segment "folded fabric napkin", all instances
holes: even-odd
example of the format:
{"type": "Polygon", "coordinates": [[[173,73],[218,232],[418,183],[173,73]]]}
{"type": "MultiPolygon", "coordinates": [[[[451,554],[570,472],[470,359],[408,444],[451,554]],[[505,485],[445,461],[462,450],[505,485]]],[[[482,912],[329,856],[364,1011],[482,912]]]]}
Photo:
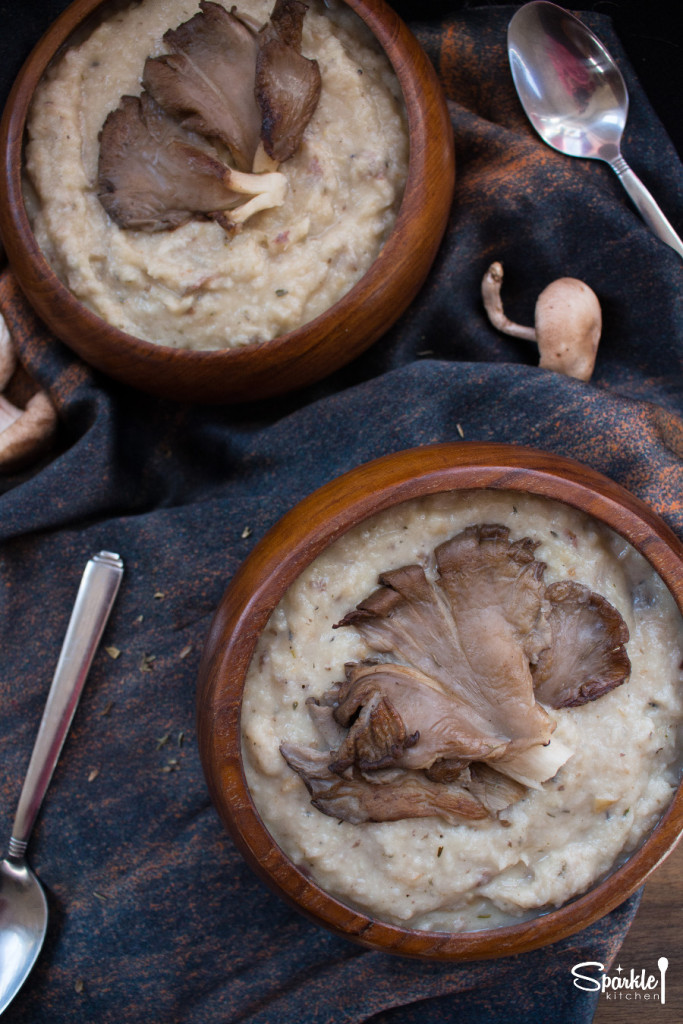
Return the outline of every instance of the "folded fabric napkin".
{"type": "MultiPolygon", "coordinates": [[[[525,120],[511,84],[504,44],[511,7],[473,8],[414,28],[438,70],[448,97],[457,146],[457,186],[450,226],[426,286],[402,320],[359,360],[315,387],[266,405],[201,409],[148,398],[87,368],[38,324],[9,274],[0,283],[0,304],[27,371],[51,394],[61,421],[55,448],[38,465],[4,478],[0,500],[0,705],[0,826],[8,837],[18,793],[81,572],[89,556],[103,548],[119,552],[127,565],[124,582],[30,846],[30,859],[49,891],[50,919],[46,944],[29,981],[6,1013],[7,1024],[182,1022],[186,1024],[282,1024],[528,1021],[589,1022],[598,998],[573,986],[570,967],[587,959],[610,965],[636,912],[637,896],[586,930],[543,951],[476,964],[422,963],[383,955],[334,937],[297,914],[256,879],[228,839],[209,800],[195,744],[194,701],[198,661],[211,616],[232,574],[260,536],[294,503],[331,478],[370,458],[415,445],[465,439],[513,442],[572,456],[609,475],[646,501],[683,537],[682,308],[680,259],[644,226],[607,166],[567,159],[540,144],[525,120]],[[603,302],[604,328],[596,371],[589,385],[539,369],[533,345],[498,334],[487,321],[478,295],[482,274],[496,258],[505,264],[510,316],[530,322],[536,295],[554,278],[571,275],[589,282],[603,302]]],[[[589,14],[586,19],[618,58],[632,95],[625,149],[676,227],[683,225],[683,168],[625,60],[607,19],[589,14]]]]}

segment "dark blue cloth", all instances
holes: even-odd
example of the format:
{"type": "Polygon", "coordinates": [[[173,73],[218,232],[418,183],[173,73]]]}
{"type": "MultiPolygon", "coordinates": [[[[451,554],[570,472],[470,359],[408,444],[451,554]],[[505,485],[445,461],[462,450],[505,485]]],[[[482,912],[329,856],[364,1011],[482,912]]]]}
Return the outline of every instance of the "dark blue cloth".
{"type": "MultiPolygon", "coordinates": [[[[437,67],[447,93],[456,139],[458,178],[450,228],[425,288],[401,321],[365,355],[321,384],[276,402],[236,408],[186,406],[148,398],[89,370],[32,318],[10,280],[3,281],[0,299],[27,370],[48,388],[61,414],[59,440],[40,465],[4,478],[0,500],[0,826],[6,836],[83,565],[100,548],[120,552],[127,573],[30,846],[30,860],[48,889],[50,920],[46,945],[29,981],[6,1014],[8,1024],[181,1022],[185,1024],[311,1024],[520,1021],[589,1022],[597,1002],[571,984],[570,967],[583,960],[612,961],[636,910],[637,896],[595,925],[545,951],[475,964],[424,964],[365,950],[315,927],[263,887],[237,853],[210,804],[196,749],[194,705],[198,661],[213,612],[238,564],[278,516],[319,485],[360,463],[391,451],[440,441],[493,440],[524,444],[576,457],[617,480],[649,503],[683,537],[682,309],[681,260],[646,229],[607,166],[565,159],[542,146],[525,121],[508,75],[504,33],[513,8],[471,8],[413,26],[437,67]],[[595,376],[589,385],[538,369],[532,346],[500,335],[486,321],[479,296],[480,277],[494,258],[504,262],[506,304],[513,318],[530,323],[536,294],[556,276],[575,275],[593,286],[603,305],[604,329],[595,376]]],[[[632,97],[625,152],[680,231],[683,226],[683,175],[679,159],[635,79],[606,18],[587,17],[621,61],[632,97]]]]}

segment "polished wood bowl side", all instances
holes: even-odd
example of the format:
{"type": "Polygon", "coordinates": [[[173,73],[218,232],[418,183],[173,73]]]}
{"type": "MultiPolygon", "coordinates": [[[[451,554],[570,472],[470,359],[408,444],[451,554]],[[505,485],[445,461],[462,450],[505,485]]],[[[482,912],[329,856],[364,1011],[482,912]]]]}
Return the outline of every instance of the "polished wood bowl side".
{"type": "Polygon", "coordinates": [[[410,30],[384,0],[345,0],[378,38],[394,68],[402,88],[407,112],[410,143],[408,177],[396,224],[383,249],[362,279],[336,304],[309,324],[271,341],[239,349],[215,351],[187,351],[144,342],[110,326],[78,302],[49,266],[34,237],[24,204],[21,180],[22,156],[27,115],[35,88],[53,57],[103,5],[101,0],[74,0],[37,44],[16,80],[0,125],[0,230],[11,265],[28,300],[48,327],[84,360],[114,378],[154,394],[174,399],[208,402],[238,402],[280,394],[317,381],[353,359],[373,343],[397,320],[417,294],[434,260],[449,218],[455,171],[452,129],[441,87],[432,65],[410,30]]]}
{"type": "Polygon", "coordinates": [[[394,454],[364,465],[328,483],[290,511],[258,543],[231,582],[217,610],[207,640],[200,669],[197,704],[199,749],[209,789],[220,817],[250,865],[276,891],[314,921],[347,938],[394,954],[431,959],[480,959],[520,953],[556,941],[582,929],[623,902],[673,848],[683,829],[683,796],[681,789],[649,838],[627,862],[591,891],[558,909],[526,922],[492,931],[449,934],[398,929],[348,907],[324,892],[285,856],[268,833],[250,797],[241,761],[240,712],[243,683],[258,637],[282,595],[307,565],[336,538],[369,516],[402,501],[440,491],[488,488],[532,493],[561,501],[598,519],[625,538],[646,557],[665,582],[683,614],[683,546],[663,521],[648,507],[611,480],[574,461],[541,452],[511,446],[479,443],[430,445],[394,454]]]}

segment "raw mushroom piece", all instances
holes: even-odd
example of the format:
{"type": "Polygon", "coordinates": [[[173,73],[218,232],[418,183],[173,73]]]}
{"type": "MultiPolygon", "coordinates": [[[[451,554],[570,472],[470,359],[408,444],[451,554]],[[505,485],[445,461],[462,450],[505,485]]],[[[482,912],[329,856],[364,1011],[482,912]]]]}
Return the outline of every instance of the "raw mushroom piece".
{"type": "Polygon", "coordinates": [[[535,324],[533,328],[514,323],[505,315],[500,292],[503,279],[502,263],[494,262],[488,269],[482,281],[481,289],[484,306],[491,323],[503,333],[537,343],[540,355],[539,366],[585,381],[590,380],[594,369],[602,327],[601,307],[596,295],[588,285],[575,278],[563,277],[549,284],[538,297],[535,309],[535,324]]]}
{"type": "Polygon", "coordinates": [[[199,13],[178,27],[165,33],[163,40],[171,53],[147,59],[143,73],[143,85],[166,111],[182,118],[183,127],[207,137],[219,139],[229,148],[238,170],[251,171],[261,132],[261,114],[254,92],[255,69],[259,46],[257,33],[234,13],[209,0],[202,0],[199,13]]]}
{"type": "Polygon", "coordinates": [[[186,132],[160,108],[149,94],[143,92],[140,97],[125,96],[117,109],[108,115],[101,133],[98,172],[98,196],[106,212],[120,227],[151,232],[178,227],[197,214],[220,220],[225,228],[243,221],[252,213],[267,206],[282,205],[286,184],[281,174],[253,175],[235,171],[216,158],[201,139],[186,132]],[[224,211],[232,210],[241,204],[245,205],[227,216],[224,211]],[[245,203],[245,195],[255,196],[255,200],[245,203]]]}
{"type": "Polygon", "coordinates": [[[629,636],[625,622],[606,599],[571,581],[544,585],[545,566],[533,554],[539,544],[526,537],[514,542],[505,526],[487,524],[467,528],[434,550],[437,577],[433,582],[418,564],[380,574],[381,586],[342,619],[338,626],[356,629],[383,660],[365,660],[347,666],[346,679],[307,703],[326,750],[300,749],[284,743],[280,751],[312,793],[314,805],[327,814],[358,822],[435,815],[451,821],[480,817],[476,804],[492,816],[556,774],[572,752],[552,736],[556,723],[547,708],[574,706],[597,698],[626,679],[631,668],[624,648],[629,636]]]}

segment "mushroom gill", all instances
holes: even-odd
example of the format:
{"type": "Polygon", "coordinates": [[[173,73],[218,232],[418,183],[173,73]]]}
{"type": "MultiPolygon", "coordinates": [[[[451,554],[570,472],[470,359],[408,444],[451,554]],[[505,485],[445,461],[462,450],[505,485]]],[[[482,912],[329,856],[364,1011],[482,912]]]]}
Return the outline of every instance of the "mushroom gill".
{"type": "Polygon", "coordinates": [[[625,649],[629,630],[619,613],[605,598],[580,585],[563,581],[546,588],[543,579],[546,566],[533,554],[538,544],[527,537],[513,541],[505,526],[487,524],[469,527],[434,550],[435,580],[430,580],[421,565],[409,565],[380,574],[380,586],[337,624],[356,629],[381,660],[364,660],[347,666],[346,677],[308,705],[325,750],[303,750],[286,743],[280,748],[288,764],[302,777],[318,810],[355,822],[436,815],[448,821],[474,819],[495,814],[556,774],[573,752],[552,736],[556,723],[548,709],[574,706],[595,699],[626,680],[631,669],[625,649]]]}
{"type": "Polygon", "coordinates": [[[257,33],[234,13],[209,0],[201,0],[199,12],[177,28],[166,32],[162,40],[171,52],[146,60],[143,73],[143,85],[161,107],[182,119],[183,127],[207,137],[221,140],[228,147],[239,170],[250,171],[260,138],[261,118],[253,87],[259,43],[257,33]]]}
{"type": "Polygon", "coordinates": [[[559,581],[545,591],[550,604],[549,622],[552,634],[552,644],[542,652],[536,665],[532,667],[535,690],[538,699],[555,708],[576,707],[599,698],[625,681],[630,673],[630,662],[625,646],[629,638],[628,627],[619,613],[604,597],[573,581],[559,581]]]}
{"type": "Polygon", "coordinates": [[[466,789],[456,783],[448,787],[432,782],[422,773],[379,771],[365,777],[355,768],[347,773],[337,774],[330,770],[326,753],[310,748],[299,748],[289,744],[282,744],[281,752],[288,764],[302,779],[312,797],[312,805],[327,815],[355,824],[437,816],[450,823],[487,818],[489,812],[484,805],[466,789]]]}
{"type": "Polygon", "coordinates": [[[234,171],[217,158],[202,139],[183,130],[176,121],[165,113],[148,93],[143,92],[140,97],[124,96],[118,108],[108,115],[101,132],[98,171],[98,197],[107,213],[122,228],[152,232],[179,227],[197,214],[219,220],[224,212],[244,203],[242,208],[226,219],[232,223],[245,219],[250,212],[255,212],[252,199],[245,204],[245,194],[260,198],[259,208],[263,208],[265,196],[270,206],[282,204],[284,196],[284,180],[279,173],[255,175],[234,171]]]}

